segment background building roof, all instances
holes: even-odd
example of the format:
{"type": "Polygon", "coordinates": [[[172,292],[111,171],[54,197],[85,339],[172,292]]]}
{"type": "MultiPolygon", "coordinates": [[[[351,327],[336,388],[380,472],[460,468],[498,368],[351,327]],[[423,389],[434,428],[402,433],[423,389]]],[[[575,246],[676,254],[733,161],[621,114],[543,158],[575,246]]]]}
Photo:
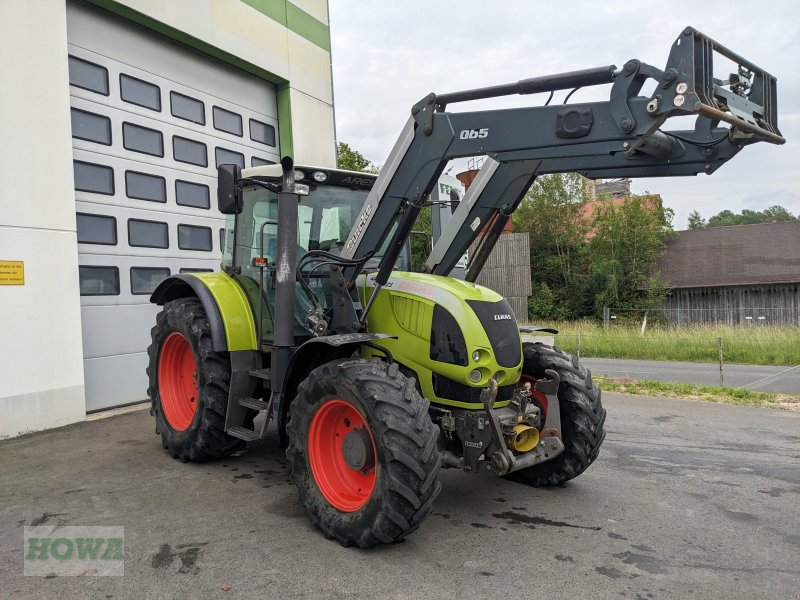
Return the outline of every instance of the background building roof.
{"type": "Polygon", "coordinates": [[[672,288],[699,287],[800,282],[800,221],[796,221],[709,228],[705,229],[681,231],[668,244],[667,250],[658,263],[662,281],[672,288]]]}

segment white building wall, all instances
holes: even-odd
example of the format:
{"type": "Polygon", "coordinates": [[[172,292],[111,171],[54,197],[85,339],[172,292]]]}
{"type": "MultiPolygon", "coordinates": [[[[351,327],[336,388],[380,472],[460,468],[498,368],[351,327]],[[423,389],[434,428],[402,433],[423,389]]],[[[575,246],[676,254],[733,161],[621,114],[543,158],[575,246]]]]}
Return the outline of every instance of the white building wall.
{"type": "Polygon", "coordinates": [[[0,260],[24,260],[25,284],[20,286],[0,285],[0,438],[76,422],[84,418],[84,393],[72,161],[68,75],[66,57],[66,8],[63,2],[0,2],[0,23],[4,24],[0,38],[0,81],[4,81],[0,100],[0,139],[4,140],[0,168],[0,260]]]}
{"type": "MultiPolygon", "coordinates": [[[[0,1],[0,77],[4,87],[0,96],[0,139],[4,140],[0,166],[0,259],[25,261],[25,285],[0,287],[0,439],[83,420],[85,405],[78,268],[67,55],[66,1],[62,0],[0,1]]],[[[158,0],[91,0],[94,4],[123,7],[175,29],[284,80],[279,92],[291,105],[291,128],[296,162],[335,167],[335,141],[330,53],[238,0],[193,0],[189,3],[158,0]]],[[[327,0],[297,0],[294,5],[328,26],[327,0]]]]}

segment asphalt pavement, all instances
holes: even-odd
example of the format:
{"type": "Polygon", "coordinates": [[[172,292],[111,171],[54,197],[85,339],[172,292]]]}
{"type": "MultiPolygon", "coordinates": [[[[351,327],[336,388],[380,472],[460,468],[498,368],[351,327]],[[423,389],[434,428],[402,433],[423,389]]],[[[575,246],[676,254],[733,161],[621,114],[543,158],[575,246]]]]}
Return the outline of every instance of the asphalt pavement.
{"type": "Polygon", "coordinates": [[[560,488],[534,489],[487,475],[474,476],[452,471],[442,471],[443,490],[429,519],[403,543],[365,551],[343,548],[311,527],[288,480],[284,452],[276,447],[275,436],[237,456],[209,464],[182,464],[164,454],[147,411],[139,411],[0,442],[0,598],[115,598],[386,598],[500,598],[661,599],[800,599],[800,412],[606,393],[608,436],[596,462],[582,475],[560,488]],[[33,524],[125,526],[125,574],[121,577],[23,577],[23,526],[33,524]]]}
{"type": "MultiPolygon", "coordinates": [[[[720,368],[718,363],[701,363],[631,360],[591,358],[581,358],[581,362],[591,369],[594,374],[604,374],[610,377],[677,382],[716,386],[720,386],[720,368]]],[[[723,364],[722,383],[725,387],[746,387],[754,391],[778,392],[788,394],[800,394],[800,364],[796,367],[730,364],[723,364]]]]}

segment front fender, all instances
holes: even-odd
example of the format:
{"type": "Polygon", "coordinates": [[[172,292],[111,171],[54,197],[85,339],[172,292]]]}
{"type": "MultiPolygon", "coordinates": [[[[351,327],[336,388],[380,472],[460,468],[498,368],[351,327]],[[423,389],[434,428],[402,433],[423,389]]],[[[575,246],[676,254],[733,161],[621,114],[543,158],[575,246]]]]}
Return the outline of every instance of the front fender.
{"type": "Polygon", "coordinates": [[[285,430],[288,413],[289,404],[294,396],[300,383],[311,370],[324,363],[340,358],[347,357],[365,343],[388,338],[395,338],[395,336],[379,333],[351,333],[316,337],[307,341],[297,348],[290,359],[287,368],[281,395],[276,409],[281,440],[286,438],[285,430]]]}
{"type": "Polygon", "coordinates": [[[214,273],[182,274],[172,276],[164,280],[154,291],[150,298],[150,302],[160,305],[172,300],[187,297],[198,297],[208,316],[214,352],[249,350],[258,350],[254,318],[248,300],[238,283],[225,273],[214,273]]]}

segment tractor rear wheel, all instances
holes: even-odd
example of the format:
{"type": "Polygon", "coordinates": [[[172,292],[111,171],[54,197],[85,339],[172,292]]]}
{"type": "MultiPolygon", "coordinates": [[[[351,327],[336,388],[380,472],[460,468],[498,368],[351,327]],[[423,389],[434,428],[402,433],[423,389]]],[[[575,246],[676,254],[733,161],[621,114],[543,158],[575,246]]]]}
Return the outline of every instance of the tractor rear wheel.
{"type": "MultiPolygon", "coordinates": [[[[604,424],[606,412],[601,403],[601,390],[592,382],[591,373],[576,358],[554,347],[539,343],[524,343],[523,348],[524,360],[522,382],[531,382],[544,377],[546,368],[557,372],[561,379],[557,395],[560,407],[562,438],[565,448],[564,452],[554,459],[510,474],[509,479],[537,487],[561,484],[581,474],[596,458],[605,436],[604,424]]],[[[546,411],[546,398],[534,399],[546,411]]]]}
{"type": "Polygon", "coordinates": [[[382,361],[350,358],[333,361],[314,369],[301,384],[290,408],[288,460],[291,466],[291,479],[298,488],[300,500],[313,524],[328,538],[337,539],[344,547],[353,545],[364,548],[400,540],[415,530],[428,515],[441,488],[438,476],[441,460],[437,445],[439,430],[428,415],[429,402],[420,396],[413,381],[400,373],[397,364],[387,364],[382,361]]]}
{"type": "Polygon", "coordinates": [[[151,331],[152,343],[148,349],[149,365],[147,369],[149,380],[148,394],[152,402],[151,412],[156,420],[156,433],[161,435],[162,444],[174,458],[184,461],[200,462],[225,456],[243,447],[245,442],[224,433],[231,368],[228,354],[213,352],[209,324],[206,313],[198,298],[183,298],[168,302],[157,316],[157,323],[151,331]]]}

